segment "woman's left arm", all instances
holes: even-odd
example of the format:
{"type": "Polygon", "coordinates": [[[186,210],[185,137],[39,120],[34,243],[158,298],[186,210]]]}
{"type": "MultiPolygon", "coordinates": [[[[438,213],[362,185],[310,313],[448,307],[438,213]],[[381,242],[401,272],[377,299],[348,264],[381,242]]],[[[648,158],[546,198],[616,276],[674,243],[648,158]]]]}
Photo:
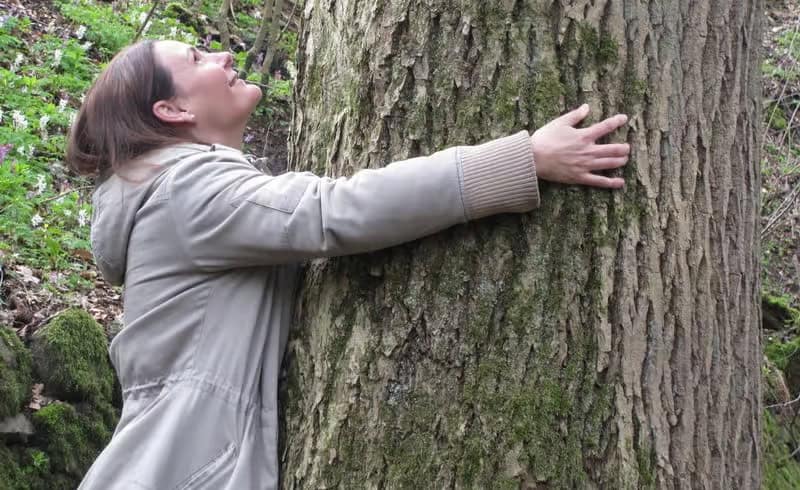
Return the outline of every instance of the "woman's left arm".
{"type": "Polygon", "coordinates": [[[321,178],[309,173],[288,173],[274,177],[261,174],[246,163],[233,161],[210,152],[181,165],[173,174],[170,193],[176,226],[189,256],[199,268],[214,269],[293,262],[313,257],[343,255],[375,250],[413,240],[466,221],[497,213],[530,211],[538,205],[539,199],[530,135],[524,131],[480,145],[455,147],[424,157],[393,163],[384,168],[363,170],[348,178],[321,178]]]}

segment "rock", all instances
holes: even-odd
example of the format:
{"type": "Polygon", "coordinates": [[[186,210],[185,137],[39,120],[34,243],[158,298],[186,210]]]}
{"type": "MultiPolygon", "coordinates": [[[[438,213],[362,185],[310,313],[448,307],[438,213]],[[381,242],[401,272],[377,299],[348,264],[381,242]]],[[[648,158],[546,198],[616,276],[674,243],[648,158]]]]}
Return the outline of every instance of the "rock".
{"type": "Polygon", "coordinates": [[[110,403],[114,384],[114,374],[108,358],[106,337],[103,329],[85,310],[73,309],[62,313],[36,332],[33,338],[32,347],[34,367],[45,387],[45,392],[63,400],[77,402],[93,401],[110,403]]]}
{"type": "Polygon", "coordinates": [[[34,429],[33,425],[24,414],[20,413],[20,414],[0,420],[0,434],[10,434],[27,436],[34,433],[34,429]]]}
{"type": "Polygon", "coordinates": [[[54,402],[35,412],[32,418],[37,437],[50,459],[51,468],[55,471],[62,472],[77,478],[76,485],[99,453],[109,440],[117,421],[116,416],[110,404],[90,405],[86,404],[74,406],[60,402],[54,402]]]}
{"type": "Polygon", "coordinates": [[[7,327],[0,325],[0,420],[18,413],[24,405],[30,393],[31,379],[31,358],[30,354],[14,331],[7,327]]]}
{"type": "Polygon", "coordinates": [[[763,328],[767,330],[780,330],[792,325],[800,327],[800,311],[790,306],[789,299],[785,296],[775,296],[764,294],[762,296],[762,316],[763,328]]]}

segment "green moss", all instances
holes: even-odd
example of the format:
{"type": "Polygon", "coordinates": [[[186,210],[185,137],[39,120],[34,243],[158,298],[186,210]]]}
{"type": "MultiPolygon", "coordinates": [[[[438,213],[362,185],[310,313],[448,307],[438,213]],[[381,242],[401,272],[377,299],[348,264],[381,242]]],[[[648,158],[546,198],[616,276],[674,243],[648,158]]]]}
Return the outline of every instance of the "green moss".
{"type": "Polygon", "coordinates": [[[106,338],[102,328],[89,314],[81,310],[70,310],[57,317],[36,333],[33,345],[34,360],[36,369],[45,384],[45,389],[62,399],[72,401],[101,400],[111,401],[114,382],[114,375],[108,359],[106,338]]]}
{"type": "Polygon", "coordinates": [[[618,58],[619,46],[616,40],[607,33],[603,33],[600,37],[596,55],[597,63],[601,66],[606,66],[617,62],[618,58]]]}
{"type": "Polygon", "coordinates": [[[504,71],[494,91],[487,96],[492,101],[492,107],[493,117],[496,123],[497,128],[506,131],[510,131],[517,126],[518,120],[519,103],[522,90],[520,79],[518,74],[510,71],[504,71]]]}
{"type": "Polygon", "coordinates": [[[653,449],[649,447],[645,447],[643,448],[639,448],[636,453],[638,476],[638,483],[634,488],[645,490],[655,488],[656,479],[655,468],[655,453],[653,449]]]}
{"type": "Polygon", "coordinates": [[[596,67],[601,68],[609,65],[615,63],[618,59],[619,46],[616,40],[607,33],[599,33],[598,30],[586,22],[580,24],[579,28],[580,40],[580,45],[587,58],[592,59],[596,67]]]}
{"type": "Polygon", "coordinates": [[[793,298],[787,295],[779,295],[779,296],[763,293],[762,296],[762,314],[764,322],[764,328],[767,329],[779,330],[787,327],[800,327],[800,310],[792,306],[793,298]]]}
{"type": "Polygon", "coordinates": [[[29,353],[15,332],[6,327],[0,325],[0,420],[8,416],[18,413],[30,395],[31,381],[31,359],[29,353]]]}
{"type": "Polygon", "coordinates": [[[763,487],[770,490],[793,490],[797,488],[797,483],[800,479],[800,463],[795,459],[789,456],[796,447],[795,441],[800,440],[800,434],[795,430],[791,430],[791,424],[782,424],[779,419],[766,409],[763,416],[762,448],[763,452],[763,487]]]}
{"type": "Polygon", "coordinates": [[[527,93],[531,94],[526,101],[527,110],[532,114],[533,127],[538,127],[544,125],[553,118],[560,114],[563,105],[562,100],[565,92],[563,84],[561,83],[559,71],[554,67],[550,65],[543,65],[537,69],[531,81],[532,82],[527,93]]]}
{"type": "Polygon", "coordinates": [[[116,422],[113,415],[109,421],[108,414],[113,414],[113,409],[107,404],[101,408],[95,407],[82,407],[80,412],[70,404],[56,402],[42,408],[33,415],[33,422],[36,429],[37,442],[45,451],[49,459],[49,466],[54,472],[63,473],[75,479],[75,484],[79,481],[110,438],[113,425],[107,422],[116,422]]]}
{"type": "Polygon", "coordinates": [[[785,342],[779,339],[768,341],[765,347],[765,353],[768,359],[775,364],[776,367],[784,372],[793,358],[800,357],[800,337],[795,337],[785,342]]]}
{"type": "Polygon", "coordinates": [[[623,78],[623,103],[621,109],[624,112],[634,112],[635,106],[640,105],[648,93],[648,85],[646,80],[638,79],[635,74],[630,63],[629,63],[625,71],[623,78]]]}

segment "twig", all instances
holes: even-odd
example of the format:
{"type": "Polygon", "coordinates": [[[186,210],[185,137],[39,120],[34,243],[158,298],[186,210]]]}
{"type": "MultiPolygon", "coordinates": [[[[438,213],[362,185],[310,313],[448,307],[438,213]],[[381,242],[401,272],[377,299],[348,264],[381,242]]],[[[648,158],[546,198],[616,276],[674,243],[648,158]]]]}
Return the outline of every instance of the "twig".
{"type": "Polygon", "coordinates": [[[767,223],[761,231],[761,238],[763,239],[768,236],[770,232],[772,232],[783,215],[791,209],[794,202],[800,195],[800,181],[794,188],[781,204],[776,211],[769,216],[767,223]]]}
{"type": "Polygon", "coordinates": [[[148,23],[151,17],[156,9],[160,3],[160,0],[153,0],[153,4],[144,21],[139,27],[131,43],[132,44],[137,42],[143,31],[145,27],[148,23]]]}
{"type": "MultiPolygon", "coordinates": [[[[770,116],[766,125],[764,133],[762,140],[762,149],[765,142],[767,134],[774,116],[783,98],[789,83],[788,80],[784,82],[783,87],[777,101],[773,107],[773,109],[770,114],[770,116]]],[[[798,26],[800,26],[799,22],[795,27],[790,43],[788,50],[789,53],[791,53],[793,48],[794,43],[797,37],[798,31],[798,26]]]]}
{"type": "Polygon", "coordinates": [[[42,325],[48,322],[52,319],[64,312],[70,308],[65,308],[60,310],[37,322],[29,324],[24,327],[26,329],[32,329],[37,328],[42,325]]]}
{"type": "Polygon", "coordinates": [[[284,27],[279,34],[276,39],[276,45],[278,43],[289,26],[294,16],[296,9],[299,0],[294,0],[292,10],[289,17],[287,19],[286,23],[284,27]]]}
{"type": "Polygon", "coordinates": [[[91,185],[86,185],[88,186],[83,186],[67,190],[55,196],[50,197],[40,201],[41,204],[56,200],[69,194],[75,192],[79,192],[91,189],[95,186],[91,185]]]}
{"type": "Polygon", "coordinates": [[[788,406],[799,401],[800,401],[800,395],[798,395],[798,397],[790,401],[771,405],[765,407],[765,409],[778,408],[783,408],[788,406]]]}

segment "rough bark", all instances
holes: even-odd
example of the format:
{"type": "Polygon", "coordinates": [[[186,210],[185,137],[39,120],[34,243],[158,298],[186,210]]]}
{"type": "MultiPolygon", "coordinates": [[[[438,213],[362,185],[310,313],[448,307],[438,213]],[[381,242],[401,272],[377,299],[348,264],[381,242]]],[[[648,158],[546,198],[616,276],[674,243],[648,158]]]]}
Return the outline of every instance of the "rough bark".
{"type": "Polygon", "coordinates": [[[529,215],[494,217],[386,251],[362,256],[314,261],[308,268],[287,356],[288,372],[282,395],[284,410],[282,465],[284,488],[755,488],[759,486],[760,381],[758,217],[760,124],[759,59],[761,2],[713,0],[609,1],[441,0],[307,1],[300,41],[295,111],[290,146],[292,167],[335,177],[457,144],[473,144],[523,128],[533,129],[564,110],[588,101],[597,117],[623,111],[632,117],[628,128],[613,138],[633,146],[624,191],[612,192],[541,183],[542,207],[529,215]]]}

